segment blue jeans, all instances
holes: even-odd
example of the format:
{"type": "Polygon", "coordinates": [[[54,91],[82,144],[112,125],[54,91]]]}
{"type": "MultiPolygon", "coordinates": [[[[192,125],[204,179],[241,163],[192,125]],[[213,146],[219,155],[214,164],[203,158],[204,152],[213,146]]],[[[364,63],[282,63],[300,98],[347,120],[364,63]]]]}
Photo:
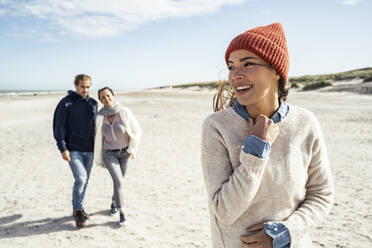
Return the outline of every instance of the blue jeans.
{"type": "Polygon", "coordinates": [[[69,164],[75,180],[73,188],[72,200],[73,210],[83,210],[83,203],[90,174],[93,162],[93,152],[88,152],[70,151],[71,161],[69,164]]]}

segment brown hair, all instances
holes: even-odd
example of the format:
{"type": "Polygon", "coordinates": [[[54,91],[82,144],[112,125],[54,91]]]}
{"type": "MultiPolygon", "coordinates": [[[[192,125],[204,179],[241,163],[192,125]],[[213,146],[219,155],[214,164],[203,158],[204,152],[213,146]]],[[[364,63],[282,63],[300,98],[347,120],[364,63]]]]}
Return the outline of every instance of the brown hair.
{"type": "MultiPolygon", "coordinates": [[[[234,92],[231,88],[228,82],[229,81],[220,81],[220,82],[217,89],[217,93],[214,95],[213,100],[213,106],[214,112],[217,112],[224,109],[225,108],[231,107],[237,98],[234,92]]],[[[278,81],[278,86],[279,102],[286,101],[289,92],[289,88],[288,88],[285,80],[281,77],[278,81]]]]}
{"type": "Polygon", "coordinates": [[[105,90],[109,90],[112,94],[114,97],[114,93],[112,89],[106,86],[98,90],[98,98],[100,101],[100,93],[105,90]]]}
{"type": "Polygon", "coordinates": [[[91,77],[89,75],[85,74],[79,74],[75,76],[75,79],[74,84],[77,85],[78,85],[80,81],[84,81],[87,80],[91,81],[91,77]]]}

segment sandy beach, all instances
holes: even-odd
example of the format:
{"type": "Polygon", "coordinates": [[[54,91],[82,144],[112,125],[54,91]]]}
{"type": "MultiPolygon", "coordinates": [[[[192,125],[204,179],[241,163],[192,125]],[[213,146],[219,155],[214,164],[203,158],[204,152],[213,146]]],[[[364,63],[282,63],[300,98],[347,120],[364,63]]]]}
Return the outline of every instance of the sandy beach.
{"type": "MultiPolygon", "coordinates": [[[[143,128],[143,134],[137,159],[130,162],[125,179],[125,210],[128,222],[126,227],[118,227],[118,216],[109,216],[112,191],[112,180],[106,169],[94,165],[91,175],[85,202],[86,211],[92,215],[85,228],[78,230],[72,218],[71,196],[73,183],[73,176],[67,163],[62,160],[52,135],[52,117],[56,105],[63,95],[50,95],[0,98],[1,133],[0,144],[0,247],[122,247],[131,248],[210,247],[209,216],[200,162],[200,146],[201,126],[205,117],[212,112],[212,91],[198,91],[175,89],[159,89],[125,93],[116,96],[117,101],[131,108],[143,128]]],[[[361,95],[342,92],[299,92],[291,91],[287,102],[308,108],[318,117],[324,132],[336,186],[335,202],[331,213],[325,221],[311,231],[315,247],[372,247],[372,156],[372,95],[361,95]]]]}

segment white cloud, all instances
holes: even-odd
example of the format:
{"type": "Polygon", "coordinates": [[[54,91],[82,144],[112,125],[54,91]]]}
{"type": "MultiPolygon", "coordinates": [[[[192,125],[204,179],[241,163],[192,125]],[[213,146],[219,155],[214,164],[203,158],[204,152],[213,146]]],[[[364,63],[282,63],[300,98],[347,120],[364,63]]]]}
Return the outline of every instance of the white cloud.
{"type": "Polygon", "coordinates": [[[0,16],[4,15],[8,12],[4,9],[1,9],[0,7],[0,16]]]}
{"type": "Polygon", "coordinates": [[[40,39],[41,42],[47,42],[45,43],[56,42],[60,41],[51,34],[47,33],[48,34],[44,34],[40,39]]]}
{"type": "Polygon", "coordinates": [[[342,1],[341,4],[346,5],[353,5],[353,6],[358,4],[362,2],[362,0],[344,0],[346,1],[342,1]]]}
{"type": "Polygon", "coordinates": [[[20,31],[18,27],[13,28],[17,31],[13,32],[9,32],[5,34],[8,37],[21,39],[24,38],[29,38],[34,36],[38,34],[38,31],[34,29],[30,29],[25,31],[24,32],[20,31]]]}
{"type": "Polygon", "coordinates": [[[50,27],[58,30],[61,34],[95,38],[120,35],[127,30],[133,29],[144,23],[159,20],[163,20],[171,18],[185,18],[215,12],[225,5],[240,4],[246,0],[28,0],[18,1],[0,0],[0,6],[5,3],[8,5],[8,10],[19,15],[37,18],[46,21],[50,27]]]}
{"type": "Polygon", "coordinates": [[[270,14],[273,12],[270,10],[264,10],[260,13],[265,14],[270,14]]]}

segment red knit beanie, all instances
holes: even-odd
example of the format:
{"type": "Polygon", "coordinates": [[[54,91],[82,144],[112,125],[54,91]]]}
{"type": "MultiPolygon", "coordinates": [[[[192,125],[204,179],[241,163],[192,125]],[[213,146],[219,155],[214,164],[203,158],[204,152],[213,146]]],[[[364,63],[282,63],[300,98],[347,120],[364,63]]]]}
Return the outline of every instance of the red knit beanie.
{"type": "Polygon", "coordinates": [[[228,65],[228,59],[231,52],[242,49],[248,50],[258,55],[269,64],[272,65],[282,78],[287,81],[288,72],[289,68],[289,55],[287,47],[286,42],[284,31],[280,23],[275,23],[265,26],[260,26],[249,30],[235,37],[230,43],[226,51],[225,56],[225,60],[228,65]]]}

